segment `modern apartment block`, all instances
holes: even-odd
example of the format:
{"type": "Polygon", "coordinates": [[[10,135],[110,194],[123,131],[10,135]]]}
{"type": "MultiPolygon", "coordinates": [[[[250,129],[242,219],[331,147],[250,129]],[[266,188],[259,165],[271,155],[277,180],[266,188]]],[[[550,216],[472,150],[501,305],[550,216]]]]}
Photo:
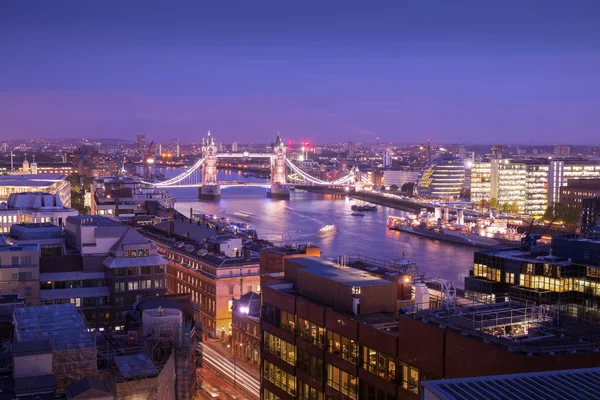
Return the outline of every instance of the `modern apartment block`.
{"type": "Polygon", "coordinates": [[[588,198],[582,200],[581,228],[581,233],[584,234],[591,231],[596,231],[600,230],[600,198],[588,198]]]}

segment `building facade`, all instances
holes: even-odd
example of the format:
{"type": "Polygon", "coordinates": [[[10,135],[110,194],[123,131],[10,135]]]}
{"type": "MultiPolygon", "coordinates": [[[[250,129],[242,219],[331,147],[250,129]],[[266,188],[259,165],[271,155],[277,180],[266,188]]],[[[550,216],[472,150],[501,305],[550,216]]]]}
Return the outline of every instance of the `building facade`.
{"type": "Polygon", "coordinates": [[[0,236],[0,294],[3,295],[15,294],[24,300],[26,305],[32,305],[38,303],[40,296],[40,286],[39,282],[40,268],[40,246],[36,243],[15,245],[8,244],[2,236],[0,236]]]}
{"type": "Polygon", "coordinates": [[[197,306],[204,332],[213,337],[218,337],[224,341],[230,341],[232,333],[232,324],[233,300],[249,292],[260,292],[259,259],[246,252],[237,257],[228,257],[224,255],[208,254],[207,250],[202,251],[197,244],[178,245],[171,240],[160,236],[147,234],[147,237],[154,241],[160,254],[168,261],[167,268],[167,285],[169,293],[191,293],[192,300],[197,306]]]}
{"type": "Polygon", "coordinates": [[[600,179],[569,179],[566,186],[560,187],[560,202],[571,208],[581,209],[583,200],[589,198],[600,197],[600,179]]]}
{"type": "Polygon", "coordinates": [[[430,162],[421,173],[417,182],[417,189],[419,196],[431,198],[449,198],[458,197],[462,191],[465,179],[465,168],[464,161],[460,158],[452,156],[442,156],[430,162]]]}
{"type": "Polygon", "coordinates": [[[65,175],[51,174],[31,174],[27,175],[0,175],[0,202],[7,201],[10,195],[14,193],[40,192],[58,195],[62,204],[66,207],[71,207],[71,186],[65,175]]]}
{"type": "Polygon", "coordinates": [[[14,193],[10,195],[5,205],[0,205],[0,232],[9,232],[11,225],[19,223],[50,223],[62,227],[69,216],[75,216],[79,214],[77,210],[70,208],[64,207],[58,194],[52,194],[36,192],[27,192],[23,193],[14,193]]]}

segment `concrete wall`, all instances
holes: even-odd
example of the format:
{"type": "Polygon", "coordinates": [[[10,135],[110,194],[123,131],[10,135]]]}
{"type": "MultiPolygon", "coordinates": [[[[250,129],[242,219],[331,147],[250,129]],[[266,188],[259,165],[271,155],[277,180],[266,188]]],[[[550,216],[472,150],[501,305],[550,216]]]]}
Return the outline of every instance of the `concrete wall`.
{"type": "Polygon", "coordinates": [[[15,357],[13,360],[13,376],[15,379],[49,375],[53,375],[52,364],[52,353],[45,354],[39,354],[15,357]]]}

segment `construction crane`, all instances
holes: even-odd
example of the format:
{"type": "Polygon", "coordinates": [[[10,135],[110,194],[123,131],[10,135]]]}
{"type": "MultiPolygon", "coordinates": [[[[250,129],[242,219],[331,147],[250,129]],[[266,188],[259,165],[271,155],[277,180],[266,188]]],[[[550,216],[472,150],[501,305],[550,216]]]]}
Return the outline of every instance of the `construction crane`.
{"type": "Polygon", "coordinates": [[[144,178],[146,179],[148,178],[149,170],[149,164],[155,163],[154,162],[154,158],[151,157],[151,153],[154,145],[154,141],[151,141],[151,142],[148,147],[143,160],[144,166],[144,178]]]}
{"type": "Polygon", "coordinates": [[[528,229],[526,233],[521,240],[521,249],[525,251],[532,251],[535,247],[537,245],[537,241],[547,232],[552,225],[558,218],[557,215],[546,227],[541,234],[531,234],[531,230],[534,222],[534,220],[532,220],[528,229]]]}

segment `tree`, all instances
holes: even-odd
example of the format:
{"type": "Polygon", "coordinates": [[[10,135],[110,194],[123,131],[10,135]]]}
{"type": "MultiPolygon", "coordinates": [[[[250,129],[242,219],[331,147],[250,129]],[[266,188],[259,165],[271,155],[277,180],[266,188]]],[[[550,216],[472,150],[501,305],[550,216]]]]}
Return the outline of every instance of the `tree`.
{"type": "Polygon", "coordinates": [[[414,194],[414,183],[412,182],[407,182],[402,185],[401,192],[405,193],[408,195],[406,196],[412,197],[414,194]]]}
{"type": "Polygon", "coordinates": [[[489,201],[489,206],[490,208],[494,208],[498,209],[499,203],[497,199],[498,198],[492,197],[489,201]]]}
{"type": "Polygon", "coordinates": [[[77,210],[80,215],[85,215],[89,213],[85,204],[85,187],[87,183],[88,187],[91,179],[87,178],[83,178],[78,174],[71,174],[67,178],[71,185],[71,207],[77,210]]]}
{"type": "Polygon", "coordinates": [[[579,207],[570,206],[566,204],[561,202],[557,202],[552,205],[548,206],[543,216],[544,220],[548,221],[552,220],[557,216],[557,221],[561,222],[565,225],[571,227],[576,227],[577,225],[581,210],[579,207]]]}
{"type": "Polygon", "coordinates": [[[515,200],[510,206],[510,212],[513,213],[519,213],[519,207],[515,200]]]}
{"type": "Polygon", "coordinates": [[[394,192],[398,191],[399,187],[397,185],[393,184],[390,187],[390,191],[394,192]]]}
{"type": "Polygon", "coordinates": [[[511,211],[511,204],[507,202],[506,202],[502,204],[500,211],[503,213],[510,213],[511,211]]]}

